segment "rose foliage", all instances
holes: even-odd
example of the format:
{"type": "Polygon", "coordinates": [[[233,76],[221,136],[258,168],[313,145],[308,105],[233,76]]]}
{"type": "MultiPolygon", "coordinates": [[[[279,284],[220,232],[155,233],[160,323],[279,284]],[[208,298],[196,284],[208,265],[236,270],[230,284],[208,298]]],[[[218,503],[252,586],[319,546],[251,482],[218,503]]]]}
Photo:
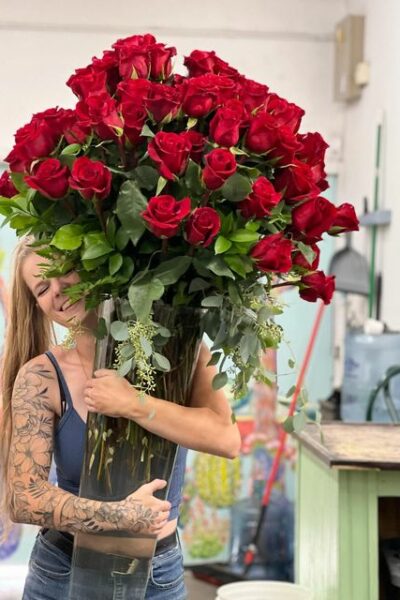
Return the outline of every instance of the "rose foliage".
{"type": "MultiPolygon", "coordinates": [[[[173,74],[172,61],[177,51],[147,34],[121,39],[87,66],[76,70],[66,83],[77,97],[75,109],[51,108],[37,114],[15,133],[15,144],[5,159],[10,169],[0,178],[0,211],[18,235],[33,234],[40,253],[51,260],[43,275],[55,277],[76,268],[82,281],[67,291],[73,300],[85,296],[88,307],[95,307],[107,293],[126,298],[126,311],[133,321],[150,323],[154,301],[204,308],[203,327],[212,342],[212,363],[220,366],[214,384],[217,389],[228,380],[226,357],[236,366],[235,392],[242,395],[252,374],[265,381],[258,357],[261,351],[279,344],[282,332],[273,319],[281,310],[273,293],[274,286],[297,285],[303,300],[331,302],[335,280],[318,270],[319,244],[324,234],[336,235],[359,228],[352,205],[335,206],[321,195],[328,186],[324,166],[325,142],[319,133],[298,133],[304,110],[269,90],[267,86],[247,78],[212,52],[195,50],[184,60],[188,75],[173,74]]],[[[162,345],[169,333],[156,327],[150,346],[144,339],[146,354],[156,369],[168,370],[168,361],[163,360],[162,345]]],[[[126,324],[113,322],[110,333],[126,344],[121,372],[126,374],[132,366],[126,324]]]]}

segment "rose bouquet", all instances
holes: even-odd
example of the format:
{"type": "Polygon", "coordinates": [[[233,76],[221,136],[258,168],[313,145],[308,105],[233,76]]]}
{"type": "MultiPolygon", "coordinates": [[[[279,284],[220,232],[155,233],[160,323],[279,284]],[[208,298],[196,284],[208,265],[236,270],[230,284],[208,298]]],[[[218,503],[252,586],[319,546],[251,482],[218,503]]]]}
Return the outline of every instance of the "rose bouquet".
{"type": "MultiPolygon", "coordinates": [[[[203,321],[204,329],[212,341],[212,362],[220,365],[214,386],[221,387],[227,382],[226,357],[236,366],[235,394],[242,395],[252,374],[263,380],[259,359],[260,350],[279,345],[281,331],[272,318],[280,310],[271,290],[280,285],[297,286],[303,300],[330,302],[335,280],[318,270],[319,242],[325,232],[332,235],[359,228],[352,205],[335,206],[320,195],[328,186],[324,169],[324,156],[327,145],[319,133],[298,133],[304,110],[269,91],[267,86],[248,79],[212,52],[194,51],[184,60],[188,75],[172,74],[172,60],[177,51],[146,34],[119,40],[99,58],[94,58],[89,66],[77,70],[66,83],[79,99],[74,109],[52,108],[34,115],[29,123],[17,131],[13,148],[6,158],[10,168],[0,179],[0,211],[17,234],[34,234],[42,255],[52,260],[44,275],[55,276],[77,268],[82,281],[68,290],[72,300],[86,296],[88,306],[96,306],[107,294],[127,298],[134,321],[150,324],[154,302],[205,308],[203,321]]],[[[153,345],[158,329],[150,326],[142,337],[146,359],[155,369],[168,370],[168,363],[153,345]]],[[[116,338],[126,342],[123,355],[128,358],[119,365],[125,374],[132,366],[134,352],[126,327],[115,321],[110,329],[116,338]]]]}

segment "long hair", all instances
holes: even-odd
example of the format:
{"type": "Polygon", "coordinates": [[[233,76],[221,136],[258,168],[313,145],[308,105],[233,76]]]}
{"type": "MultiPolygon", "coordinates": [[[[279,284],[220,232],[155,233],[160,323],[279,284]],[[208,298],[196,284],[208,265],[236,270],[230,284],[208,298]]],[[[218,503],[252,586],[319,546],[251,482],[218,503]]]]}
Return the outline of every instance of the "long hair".
{"type": "Polygon", "coordinates": [[[6,328],[4,351],[2,359],[2,412],[0,420],[0,515],[4,528],[10,516],[9,498],[7,493],[8,467],[12,427],[11,397],[15,380],[20,369],[26,362],[48,350],[54,339],[54,335],[51,322],[38,307],[33,294],[23,278],[22,269],[24,261],[35,249],[30,246],[34,240],[31,236],[26,236],[18,243],[14,253],[9,304],[8,318],[6,328]]]}

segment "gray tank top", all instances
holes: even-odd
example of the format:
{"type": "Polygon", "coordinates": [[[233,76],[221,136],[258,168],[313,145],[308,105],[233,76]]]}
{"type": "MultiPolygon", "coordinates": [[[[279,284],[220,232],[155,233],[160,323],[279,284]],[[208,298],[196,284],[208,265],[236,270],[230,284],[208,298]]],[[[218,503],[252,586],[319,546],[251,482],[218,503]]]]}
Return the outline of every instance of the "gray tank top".
{"type": "MultiPolygon", "coordinates": [[[[46,355],[52,363],[56,371],[60,388],[62,413],[56,428],[54,440],[54,459],[56,467],[58,486],[63,489],[78,496],[79,490],[80,477],[84,455],[86,430],[86,425],[73,406],[71,395],[58,362],[52,352],[47,351],[46,355]]],[[[187,449],[179,446],[174,468],[171,478],[167,499],[171,502],[171,509],[169,520],[177,518],[181,501],[187,453],[187,449]]]]}

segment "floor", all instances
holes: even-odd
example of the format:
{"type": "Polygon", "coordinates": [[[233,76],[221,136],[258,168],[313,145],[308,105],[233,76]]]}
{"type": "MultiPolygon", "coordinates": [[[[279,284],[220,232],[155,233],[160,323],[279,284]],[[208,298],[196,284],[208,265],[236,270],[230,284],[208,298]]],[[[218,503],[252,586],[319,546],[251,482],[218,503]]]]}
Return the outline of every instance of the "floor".
{"type": "Polygon", "coordinates": [[[217,588],[213,585],[208,584],[193,577],[191,571],[187,570],[185,576],[186,583],[188,594],[188,600],[215,600],[217,593],[217,588]]]}

